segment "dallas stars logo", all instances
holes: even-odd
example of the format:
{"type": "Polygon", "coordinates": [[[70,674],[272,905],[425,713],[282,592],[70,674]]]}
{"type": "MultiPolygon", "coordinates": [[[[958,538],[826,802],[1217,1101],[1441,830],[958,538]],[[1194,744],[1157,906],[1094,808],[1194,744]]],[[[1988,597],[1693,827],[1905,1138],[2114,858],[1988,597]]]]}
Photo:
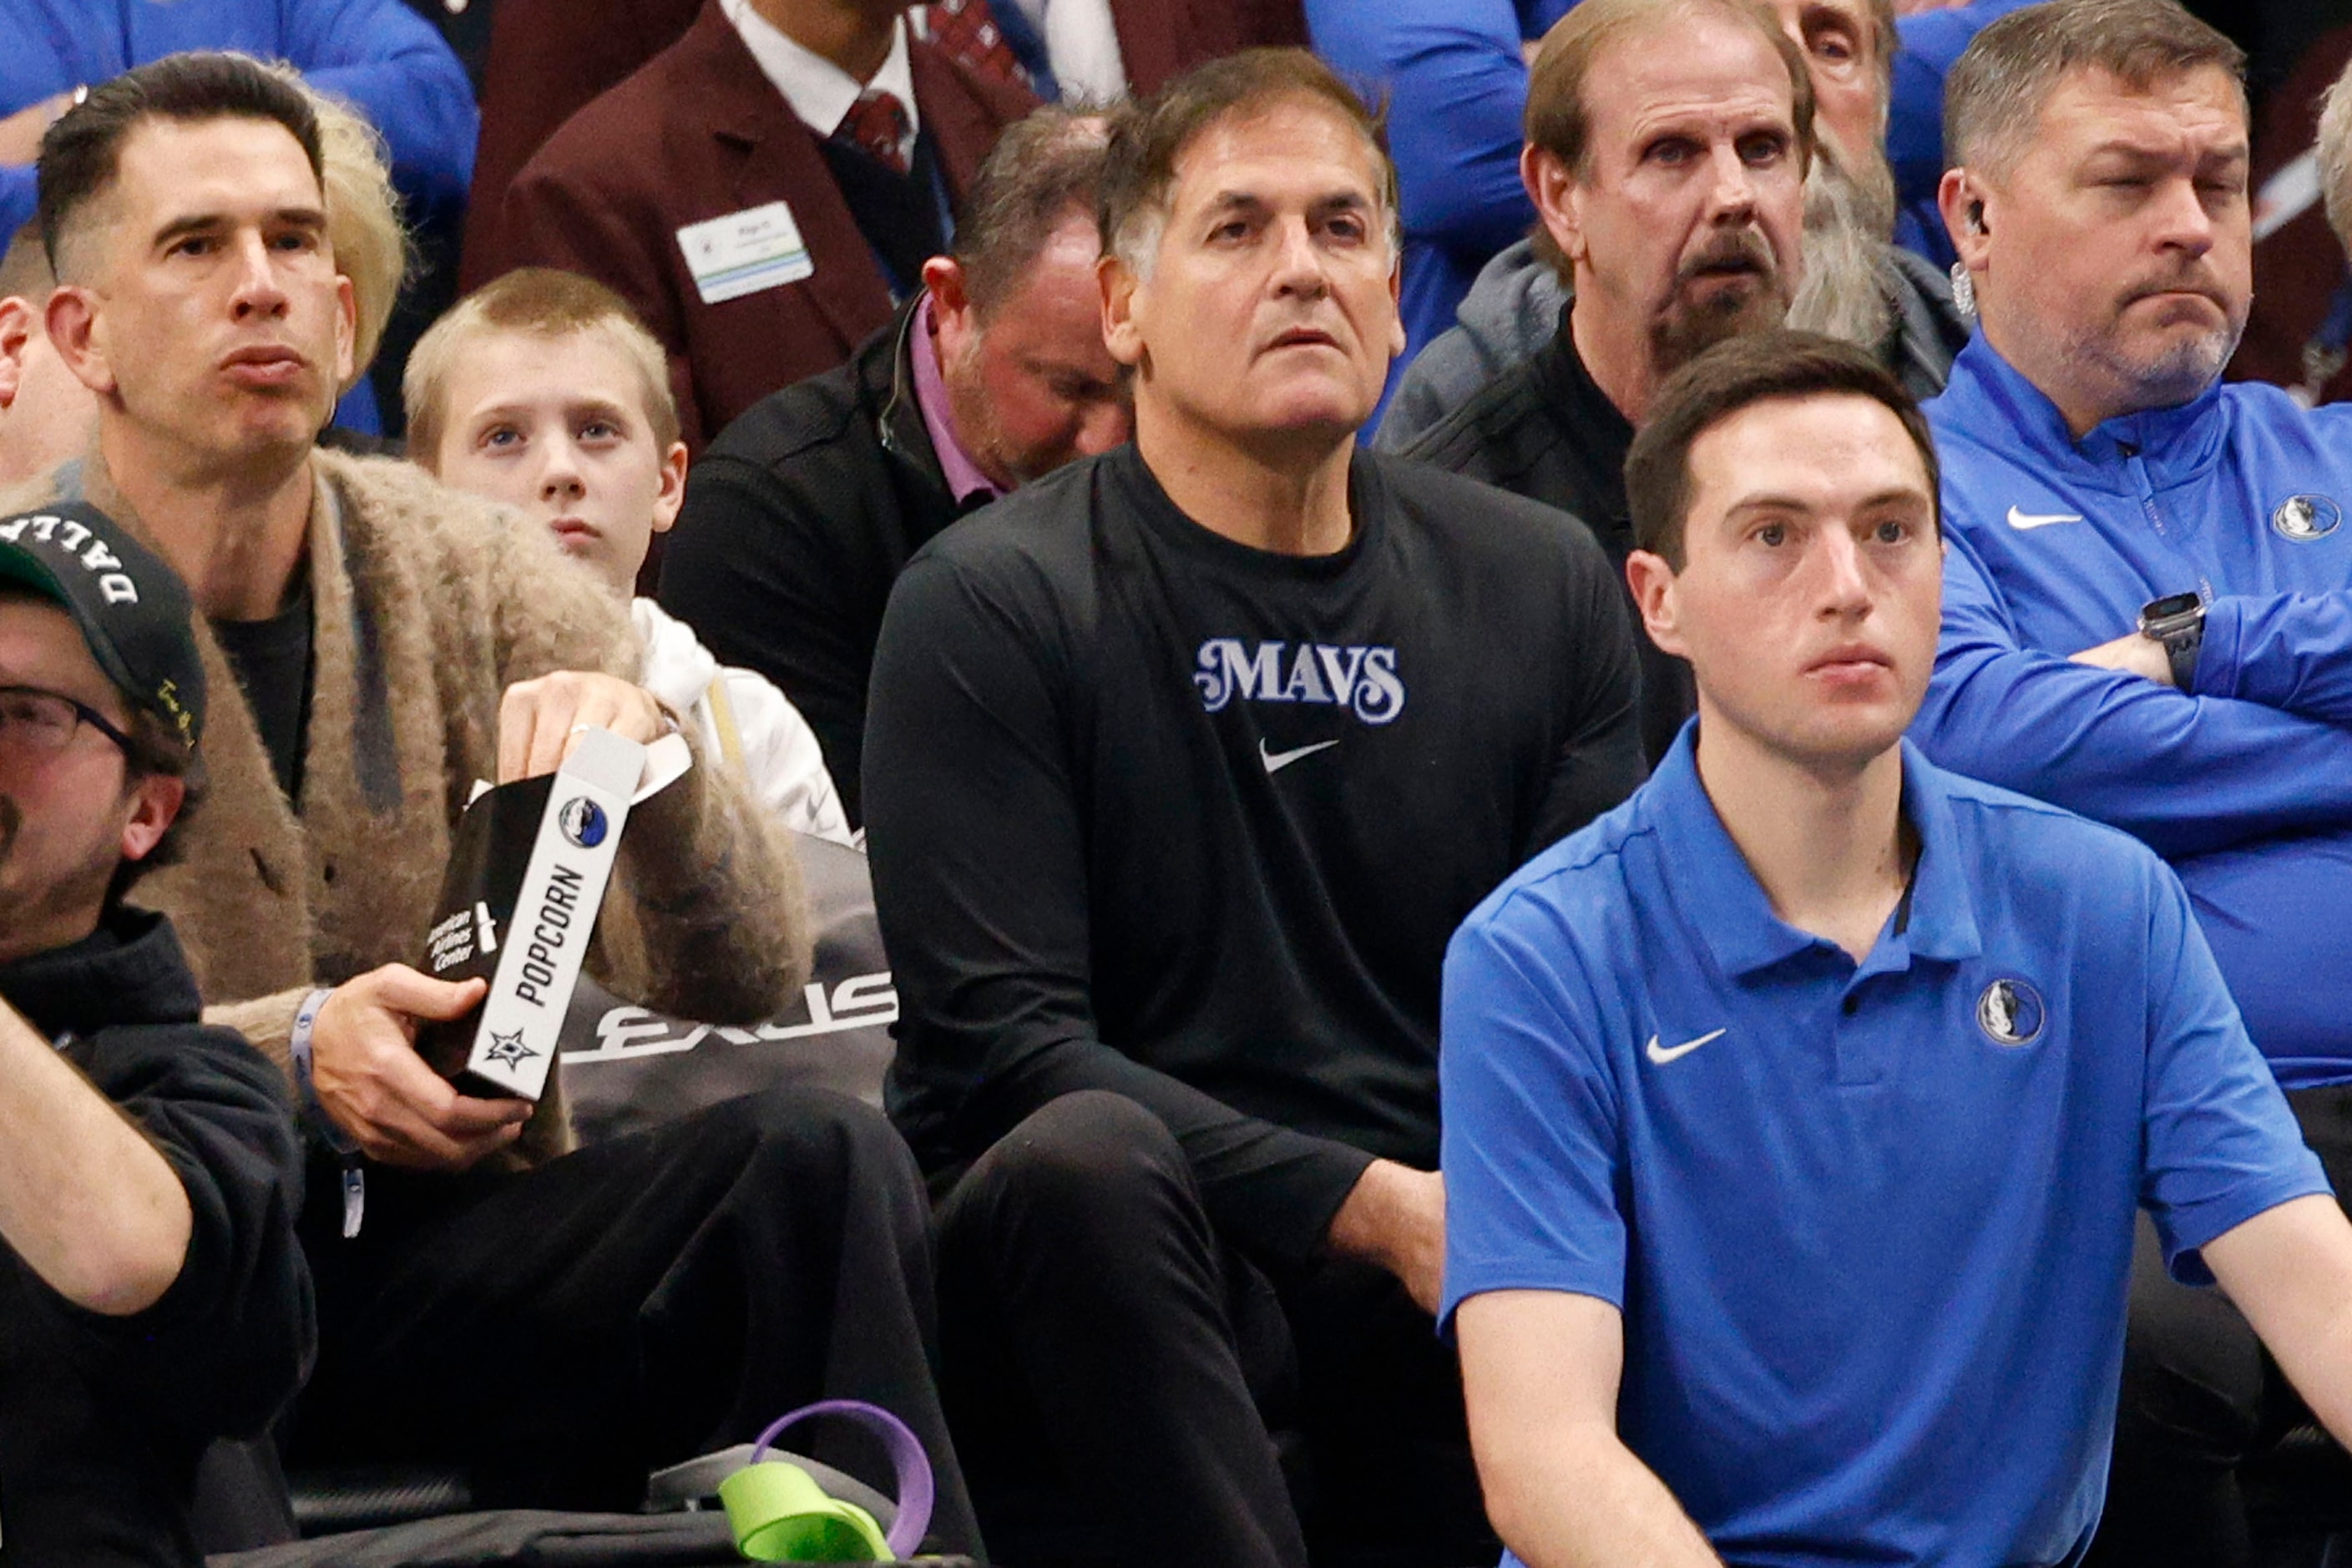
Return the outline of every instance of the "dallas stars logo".
{"type": "Polygon", "coordinates": [[[489,1060],[512,1068],[519,1067],[523,1060],[538,1054],[535,1049],[523,1044],[521,1030],[509,1033],[492,1032],[492,1043],[486,1055],[489,1060]]]}

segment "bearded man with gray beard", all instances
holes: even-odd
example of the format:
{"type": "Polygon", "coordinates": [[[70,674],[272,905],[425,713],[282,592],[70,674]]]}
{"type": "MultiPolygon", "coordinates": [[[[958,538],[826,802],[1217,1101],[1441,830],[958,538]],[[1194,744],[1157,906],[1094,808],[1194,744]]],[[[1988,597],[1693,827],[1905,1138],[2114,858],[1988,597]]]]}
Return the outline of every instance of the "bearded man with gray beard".
{"type": "MultiPolygon", "coordinates": [[[[1804,277],[1789,308],[1788,323],[1872,349],[1915,397],[1925,399],[1941,389],[1952,360],[1969,338],[1969,321],[1955,306],[1946,276],[1916,254],[1889,243],[1898,208],[1895,182],[1884,151],[1896,36],[1892,0],[1769,0],[1778,23],[1803,56],[1815,94],[1818,143],[1805,183],[1804,277]]],[[[1574,279],[1545,230],[1538,227],[1532,238],[1509,247],[1488,262],[1458,310],[1458,325],[1433,340],[1409,365],[1394,392],[1374,443],[1381,450],[1409,451],[1489,384],[1551,343],[1574,279]]]]}
{"type": "MultiPolygon", "coordinates": [[[[1722,339],[1780,327],[1799,299],[1855,332],[1886,333],[1880,253],[1867,239],[1815,241],[1805,230],[1809,206],[1820,209],[1827,231],[1892,221],[1892,181],[1852,179],[1816,134],[1817,111],[1874,99],[1860,0],[1853,0],[1851,47],[1820,52],[1852,58],[1863,79],[1856,94],[1843,68],[1828,73],[1822,93],[1804,42],[1754,0],[1584,0],[1549,33],[1531,69],[1523,177],[1541,219],[1541,242],[1573,296],[1540,348],[1475,393],[1452,398],[1451,413],[1402,448],[1405,454],[1567,510],[1590,527],[1622,575],[1633,540],[1622,477],[1624,455],[1657,387],[1679,366],[1722,339]]],[[[1647,757],[1662,757],[1694,706],[1684,662],[1644,642],[1641,651],[1641,727],[1647,757]]],[[[1379,445],[1391,448],[1402,403],[1392,405],[1379,445]]]]}

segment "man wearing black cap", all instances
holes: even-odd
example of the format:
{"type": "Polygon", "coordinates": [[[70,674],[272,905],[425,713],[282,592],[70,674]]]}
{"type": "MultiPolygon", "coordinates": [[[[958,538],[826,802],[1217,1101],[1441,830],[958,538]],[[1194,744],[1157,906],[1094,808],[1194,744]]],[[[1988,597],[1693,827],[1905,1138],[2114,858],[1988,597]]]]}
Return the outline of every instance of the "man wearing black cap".
{"type": "Polygon", "coordinates": [[[201,1024],[197,992],[169,921],[121,901],[139,874],[170,853],[174,828],[196,791],[205,685],[184,588],[166,566],[90,507],[68,505],[0,519],[0,1549],[12,1563],[196,1563],[189,1521],[196,1459],[213,1436],[257,1435],[297,1389],[314,1348],[310,1282],[293,1229],[302,1185],[299,1151],[280,1074],[235,1032],[201,1024]]]}
{"type": "MultiPolygon", "coordinates": [[[[49,129],[39,164],[44,226],[60,285],[48,300],[49,340],[99,405],[90,448],[0,510],[87,499],[154,546],[189,584],[214,704],[205,753],[216,792],[178,864],[143,890],[178,926],[209,1011],[278,1064],[301,1108],[314,1158],[300,1230],[317,1286],[320,1352],[294,1426],[295,1458],[321,1466],[424,1459],[463,1467],[486,1506],[633,1508],[651,1468],[748,1439],[781,1412],[823,1397],[863,1398],[897,1412],[920,1436],[937,1468],[936,1538],[953,1551],[980,1544],[930,1371],[929,1243],[919,1172],[879,1110],[808,1085],[780,1083],[635,1136],[575,1148],[558,1072],[539,1102],[462,1094],[413,1048],[421,1022],[460,1016],[481,994],[416,970],[470,784],[551,773],[583,724],[651,742],[678,719],[635,681],[643,656],[623,607],[537,526],[520,527],[404,464],[315,447],[351,358],[353,300],[329,233],[316,111],[299,90],[244,56],[184,53],[113,78],[49,129]]],[[[698,765],[632,812],[584,967],[615,996],[714,1024],[770,1018],[799,995],[810,942],[797,864],[784,830],[727,767],[698,765]]],[[[886,1479],[826,1433],[813,1457],[886,1479]]]]}

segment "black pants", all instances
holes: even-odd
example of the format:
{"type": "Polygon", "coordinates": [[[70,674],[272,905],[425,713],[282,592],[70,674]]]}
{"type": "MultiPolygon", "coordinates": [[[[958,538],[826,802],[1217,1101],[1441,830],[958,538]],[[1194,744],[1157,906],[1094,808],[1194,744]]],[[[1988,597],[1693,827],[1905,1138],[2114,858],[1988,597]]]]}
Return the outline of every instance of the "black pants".
{"type": "Polygon", "coordinates": [[[1092,1091],[1062,1097],[1026,1119],[961,1176],[940,1207],[940,1284],[949,1403],[985,1527],[1002,1557],[1023,1565],[1114,1562],[1134,1568],[1298,1568],[1309,1561],[1412,1568],[1493,1562],[1499,1547],[1486,1525],[1470,1458],[1456,1363],[1428,1319],[1384,1272],[1340,1261],[1289,1269],[1254,1266],[1213,1231],[1179,1146],[1160,1121],[1122,1097],[1092,1091]]]}
{"type": "MultiPolygon", "coordinates": [[[[2254,1557],[2236,1472],[2240,1464],[2309,1415],[2251,1328],[2221,1290],[2181,1286],[2166,1273],[2155,1230],[2143,1215],[2137,1236],[2123,1380],[2106,1507],[2086,1568],[2247,1568],[2254,1557]]],[[[2352,1191],[2352,1086],[2332,1086],[2287,1095],[2307,1143],[2318,1154],[2340,1197],[2352,1191]]]]}
{"type": "MultiPolygon", "coordinates": [[[[977,1551],[977,1531],[932,1375],[935,1342],[926,1199],[910,1152],[878,1111],[824,1090],[786,1086],[719,1105],[676,1122],[589,1147],[522,1174],[419,1175],[371,1167],[362,1235],[343,1239],[337,1184],[317,1178],[302,1226],[319,1289],[322,1353],[298,1410],[293,1457],[297,1465],[425,1459],[465,1466],[483,1505],[625,1510],[638,1504],[649,1469],[751,1438],[779,1415],[821,1397],[861,1398],[893,1411],[924,1441],[938,1477],[934,1540],[943,1550],[977,1551]]],[[[859,1431],[793,1433],[792,1446],[891,1491],[892,1475],[879,1447],[859,1431]]]]}

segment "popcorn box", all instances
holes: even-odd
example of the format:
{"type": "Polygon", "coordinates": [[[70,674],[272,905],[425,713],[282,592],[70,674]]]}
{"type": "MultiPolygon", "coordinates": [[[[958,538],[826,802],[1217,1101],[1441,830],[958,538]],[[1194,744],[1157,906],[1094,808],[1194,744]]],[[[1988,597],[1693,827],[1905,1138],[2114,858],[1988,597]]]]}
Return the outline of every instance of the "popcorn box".
{"type": "Polygon", "coordinates": [[[631,808],[685,771],[685,742],[672,735],[648,748],[603,728],[581,731],[570,754],[555,773],[493,788],[479,787],[457,827],[438,913],[428,931],[423,971],[439,980],[490,979],[485,1002],[465,1017],[421,1029],[417,1049],[465,1094],[541,1099],[559,1049],[559,1039],[631,808]]]}

